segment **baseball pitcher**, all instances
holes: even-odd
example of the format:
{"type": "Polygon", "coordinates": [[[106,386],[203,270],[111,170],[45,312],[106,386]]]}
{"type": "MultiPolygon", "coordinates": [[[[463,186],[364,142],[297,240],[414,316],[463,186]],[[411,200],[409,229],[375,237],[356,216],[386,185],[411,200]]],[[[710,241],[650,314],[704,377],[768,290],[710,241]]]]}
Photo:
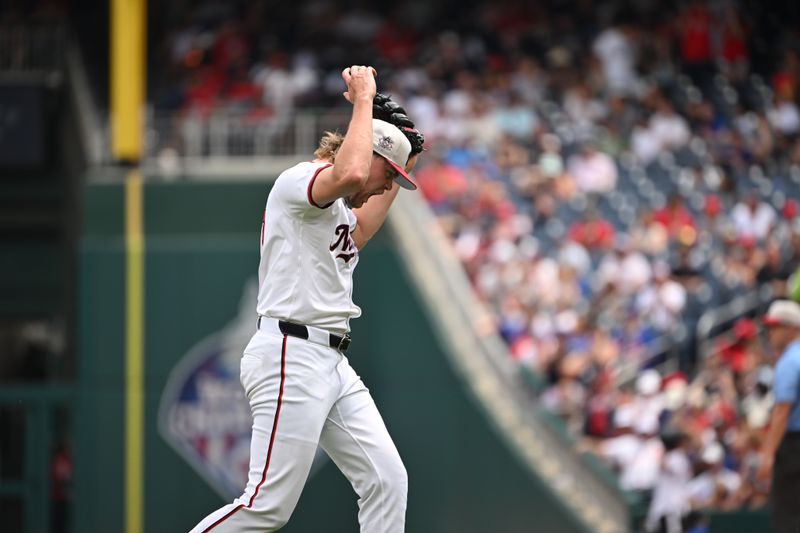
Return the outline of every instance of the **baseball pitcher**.
{"type": "Polygon", "coordinates": [[[407,472],[372,398],[345,355],[350,344],[349,321],[362,313],[352,300],[353,272],[359,260],[359,252],[381,226],[400,187],[417,189],[410,174],[425,141],[400,106],[376,92],[375,70],[367,66],[350,66],[341,73],[348,90],[343,95],[354,106],[346,136],[328,132],[322,137],[313,161],[301,163],[281,173],[267,198],[260,238],[260,253],[257,331],[242,354],[240,378],[251,407],[253,423],[248,484],[240,497],[204,518],[192,532],[267,532],[279,530],[289,519],[305,484],[317,446],[321,446],[351,483],[358,496],[361,533],[403,533],[407,495],[407,472]]]}

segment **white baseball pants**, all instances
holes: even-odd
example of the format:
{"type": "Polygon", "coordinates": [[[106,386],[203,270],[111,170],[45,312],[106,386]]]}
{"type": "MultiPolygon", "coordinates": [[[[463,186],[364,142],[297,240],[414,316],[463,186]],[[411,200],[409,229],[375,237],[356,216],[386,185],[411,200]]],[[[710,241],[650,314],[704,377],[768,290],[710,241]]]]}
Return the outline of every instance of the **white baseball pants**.
{"type": "Polygon", "coordinates": [[[290,518],[306,481],[318,443],[351,483],[358,496],[360,529],[362,533],[402,533],[404,529],[408,482],[404,466],[370,394],[343,354],[332,348],[280,333],[271,323],[256,332],[245,350],[241,363],[241,381],[251,406],[253,425],[248,482],[243,494],[233,502],[213,512],[201,521],[191,532],[271,532],[280,529],[290,518]]]}

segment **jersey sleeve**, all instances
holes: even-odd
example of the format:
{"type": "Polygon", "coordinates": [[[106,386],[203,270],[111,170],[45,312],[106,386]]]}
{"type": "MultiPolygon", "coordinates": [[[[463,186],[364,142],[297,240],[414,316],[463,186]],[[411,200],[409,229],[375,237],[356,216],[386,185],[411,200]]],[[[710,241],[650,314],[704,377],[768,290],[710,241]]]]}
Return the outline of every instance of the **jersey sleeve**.
{"type": "Polygon", "coordinates": [[[776,403],[794,403],[798,396],[798,385],[800,382],[800,354],[797,350],[790,353],[788,353],[778,361],[775,368],[774,379],[774,395],[776,403]]]}
{"type": "Polygon", "coordinates": [[[320,172],[333,165],[329,163],[321,164],[303,163],[285,172],[277,179],[273,188],[273,193],[279,201],[287,207],[296,210],[321,211],[328,208],[333,202],[321,206],[315,202],[312,195],[313,184],[320,172]]]}

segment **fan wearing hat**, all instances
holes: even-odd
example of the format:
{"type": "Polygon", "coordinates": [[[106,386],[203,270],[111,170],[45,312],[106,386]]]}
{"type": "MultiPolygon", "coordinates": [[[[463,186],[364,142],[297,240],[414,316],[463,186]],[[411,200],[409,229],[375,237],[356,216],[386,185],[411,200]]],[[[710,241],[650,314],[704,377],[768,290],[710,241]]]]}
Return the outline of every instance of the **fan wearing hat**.
{"type": "Polygon", "coordinates": [[[777,300],[771,304],[762,321],[767,330],[770,345],[776,354],[781,354],[775,366],[773,389],[775,404],[772,410],[768,433],[761,450],[761,463],[758,473],[760,479],[765,482],[771,477],[771,503],[774,529],[778,533],[800,532],[800,506],[797,499],[800,492],[800,303],[788,300],[777,300]]]}
{"type": "Polygon", "coordinates": [[[699,457],[703,465],[703,471],[691,480],[687,486],[693,508],[726,508],[735,500],[735,496],[742,483],[741,477],[737,472],[726,467],[724,463],[725,455],[725,450],[719,442],[713,441],[705,446],[702,450],[699,457]]]}
{"type": "Polygon", "coordinates": [[[410,172],[425,141],[400,106],[376,92],[375,69],[358,64],[343,70],[342,77],[347,87],[344,96],[353,107],[347,134],[325,133],[312,161],[302,162],[284,171],[276,180],[267,199],[260,235],[259,290],[255,316],[256,330],[241,359],[241,380],[251,406],[253,421],[249,479],[242,495],[204,518],[191,532],[277,531],[289,520],[305,483],[318,446],[323,449],[351,483],[358,496],[360,533],[404,533],[408,483],[406,470],[371,395],[345,355],[351,342],[349,321],[360,316],[361,310],[353,301],[353,272],[359,261],[359,252],[382,224],[400,188],[417,189],[410,172]]]}

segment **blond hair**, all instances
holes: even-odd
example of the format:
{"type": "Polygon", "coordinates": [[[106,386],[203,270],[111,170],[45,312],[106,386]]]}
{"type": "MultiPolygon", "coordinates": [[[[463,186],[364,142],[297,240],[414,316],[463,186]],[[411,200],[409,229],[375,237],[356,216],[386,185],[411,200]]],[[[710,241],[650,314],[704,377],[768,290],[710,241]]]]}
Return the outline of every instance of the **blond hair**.
{"type": "Polygon", "coordinates": [[[318,148],[315,150],[314,155],[317,159],[322,159],[327,160],[333,163],[335,159],[336,154],[343,143],[344,137],[337,132],[326,131],[320,140],[318,148]]]}

